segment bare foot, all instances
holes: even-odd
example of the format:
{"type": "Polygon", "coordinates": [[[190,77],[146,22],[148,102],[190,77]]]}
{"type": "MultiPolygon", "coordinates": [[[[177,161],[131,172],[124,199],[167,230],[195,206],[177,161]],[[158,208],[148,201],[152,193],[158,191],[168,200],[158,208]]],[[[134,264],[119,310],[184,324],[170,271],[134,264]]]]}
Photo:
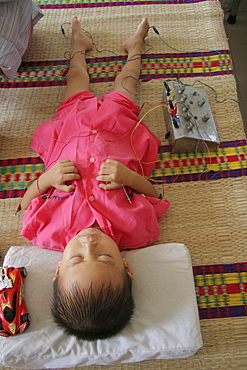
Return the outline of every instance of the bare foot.
{"type": "Polygon", "coordinates": [[[133,35],[131,36],[124,42],[123,47],[124,51],[128,53],[129,53],[131,49],[135,49],[134,48],[139,46],[141,49],[143,41],[146,37],[147,37],[149,28],[150,28],[147,18],[143,18],[139,25],[138,25],[137,29],[133,35]]]}
{"type": "Polygon", "coordinates": [[[92,49],[93,47],[92,41],[87,37],[81,28],[80,22],[78,20],[76,16],[73,16],[72,19],[72,26],[73,42],[73,46],[81,50],[88,51],[92,49]]]}

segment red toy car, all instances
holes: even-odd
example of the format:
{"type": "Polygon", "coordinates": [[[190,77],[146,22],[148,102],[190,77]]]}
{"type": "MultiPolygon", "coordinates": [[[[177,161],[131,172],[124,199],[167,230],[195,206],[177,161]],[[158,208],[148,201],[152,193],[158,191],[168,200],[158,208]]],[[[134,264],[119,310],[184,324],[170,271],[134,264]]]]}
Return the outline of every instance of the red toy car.
{"type": "Polygon", "coordinates": [[[27,307],[24,300],[24,278],[28,275],[25,267],[20,268],[10,267],[0,267],[0,336],[4,336],[6,337],[20,333],[27,329],[30,323],[30,316],[28,312],[27,307]]]}

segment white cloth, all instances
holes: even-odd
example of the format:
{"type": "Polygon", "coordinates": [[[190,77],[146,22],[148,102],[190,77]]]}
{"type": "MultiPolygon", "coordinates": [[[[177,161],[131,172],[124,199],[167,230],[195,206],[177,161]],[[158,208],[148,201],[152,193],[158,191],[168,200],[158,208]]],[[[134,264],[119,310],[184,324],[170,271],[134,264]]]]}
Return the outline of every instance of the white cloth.
{"type": "Polygon", "coordinates": [[[39,7],[30,0],[8,0],[2,1],[0,0],[0,69],[4,72],[0,74],[9,79],[12,79],[16,73],[21,63],[22,57],[26,51],[31,40],[32,30],[33,26],[43,17],[43,13],[39,7]]]}
{"type": "Polygon", "coordinates": [[[194,354],[202,345],[194,282],[190,257],[188,250],[183,244],[172,243],[159,245],[121,253],[127,259],[135,275],[133,282],[133,295],[137,306],[133,317],[127,327],[118,335],[110,339],[91,342],[78,340],[74,337],[64,334],[62,330],[57,328],[51,319],[50,308],[52,289],[51,281],[58,261],[61,257],[61,253],[36,247],[11,247],[5,258],[4,265],[27,268],[28,275],[25,281],[25,300],[31,316],[31,325],[24,333],[8,338],[0,337],[0,363],[6,367],[35,369],[80,367],[94,365],[109,365],[134,362],[153,359],[162,359],[185,358],[194,354]]]}

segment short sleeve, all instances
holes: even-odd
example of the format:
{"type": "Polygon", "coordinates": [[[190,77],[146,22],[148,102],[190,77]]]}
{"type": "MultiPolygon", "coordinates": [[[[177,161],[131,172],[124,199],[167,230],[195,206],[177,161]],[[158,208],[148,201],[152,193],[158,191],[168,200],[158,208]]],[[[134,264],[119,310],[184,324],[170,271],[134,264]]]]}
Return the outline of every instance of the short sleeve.
{"type": "Polygon", "coordinates": [[[152,205],[156,215],[157,219],[158,222],[166,212],[168,209],[170,205],[170,202],[167,200],[163,200],[161,199],[148,196],[146,196],[146,198],[150,203],[152,205]]]}

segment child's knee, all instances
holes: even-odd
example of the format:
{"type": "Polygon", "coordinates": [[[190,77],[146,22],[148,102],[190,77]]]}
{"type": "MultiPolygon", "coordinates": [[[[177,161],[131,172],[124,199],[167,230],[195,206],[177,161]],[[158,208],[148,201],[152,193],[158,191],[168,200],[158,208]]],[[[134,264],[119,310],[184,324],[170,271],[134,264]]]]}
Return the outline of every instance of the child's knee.
{"type": "Polygon", "coordinates": [[[130,68],[129,69],[125,68],[127,69],[121,71],[121,72],[117,77],[119,80],[128,79],[133,82],[136,81],[134,82],[138,81],[139,75],[139,73],[135,71],[137,70],[135,70],[130,68]]]}
{"type": "Polygon", "coordinates": [[[117,76],[119,77],[115,79],[114,90],[119,90],[119,88],[122,92],[122,89],[127,90],[132,90],[136,91],[137,86],[139,82],[139,76],[132,71],[133,70],[129,70],[127,71],[121,75],[117,76]]]}
{"type": "Polygon", "coordinates": [[[85,79],[88,75],[84,68],[80,66],[70,66],[70,67],[67,74],[67,80],[70,79],[75,79],[77,80],[81,78],[85,79]]]}

